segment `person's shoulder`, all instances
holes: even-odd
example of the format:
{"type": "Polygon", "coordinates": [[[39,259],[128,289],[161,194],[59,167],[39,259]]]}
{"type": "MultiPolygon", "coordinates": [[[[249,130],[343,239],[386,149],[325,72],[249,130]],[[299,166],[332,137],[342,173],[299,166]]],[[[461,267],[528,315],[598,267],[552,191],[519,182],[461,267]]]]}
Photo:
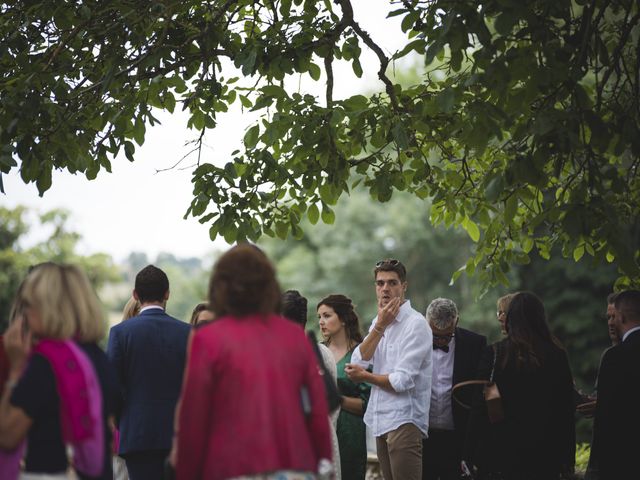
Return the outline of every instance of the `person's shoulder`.
{"type": "Polygon", "coordinates": [[[172,321],[177,327],[186,330],[191,330],[191,326],[190,324],[183,321],[170,315],[166,314],[166,317],[172,321]]]}
{"type": "Polygon", "coordinates": [[[472,341],[478,342],[482,342],[486,343],[487,340],[485,336],[476,332],[466,329],[462,327],[457,327],[458,332],[458,336],[459,335],[466,337],[472,341]]]}

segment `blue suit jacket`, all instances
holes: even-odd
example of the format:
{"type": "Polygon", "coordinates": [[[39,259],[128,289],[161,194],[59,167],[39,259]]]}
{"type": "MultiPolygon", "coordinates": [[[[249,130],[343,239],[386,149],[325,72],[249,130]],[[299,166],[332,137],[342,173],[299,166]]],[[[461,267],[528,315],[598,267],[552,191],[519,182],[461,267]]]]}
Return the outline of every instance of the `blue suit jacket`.
{"type": "Polygon", "coordinates": [[[124,454],[132,452],[148,450],[168,450],[171,446],[175,406],[179,397],[185,363],[187,343],[190,330],[189,325],[166,314],[163,310],[153,308],[144,312],[111,328],[107,352],[108,357],[115,369],[122,393],[122,409],[117,414],[119,420],[120,440],[119,453],[124,454]]]}

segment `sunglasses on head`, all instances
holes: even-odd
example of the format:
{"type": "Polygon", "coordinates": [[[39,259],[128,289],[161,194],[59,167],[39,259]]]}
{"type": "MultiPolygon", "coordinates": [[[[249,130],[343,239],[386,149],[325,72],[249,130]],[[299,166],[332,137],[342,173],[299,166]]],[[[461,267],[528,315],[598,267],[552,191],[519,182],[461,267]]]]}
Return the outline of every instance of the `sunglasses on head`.
{"type": "Polygon", "coordinates": [[[396,266],[397,265],[401,263],[398,260],[394,259],[388,259],[386,260],[382,260],[377,262],[375,265],[376,268],[380,267],[384,265],[396,266]]]}

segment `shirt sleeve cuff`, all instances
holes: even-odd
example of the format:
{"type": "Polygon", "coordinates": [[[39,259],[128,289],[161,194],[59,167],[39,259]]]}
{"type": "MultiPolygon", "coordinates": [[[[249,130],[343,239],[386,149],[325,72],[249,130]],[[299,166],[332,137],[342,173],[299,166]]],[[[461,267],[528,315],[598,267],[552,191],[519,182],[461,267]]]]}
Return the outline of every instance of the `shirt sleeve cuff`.
{"type": "Polygon", "coordinates": [[[411,380],[405,373],[401,372],[393,372],[389,374],[389,382],[393,388],[397,392],[403,392],[413,388],[414,384],[411,380]]]}
{"type": "Polygon", "coordinates": [[[363,367],[364,368],[368,368],[371,363],[370,361],[366,361],[361,358],[360,347],[361,346],[357,346],[352,353],[351,362],[349,362],[363,367]]]}

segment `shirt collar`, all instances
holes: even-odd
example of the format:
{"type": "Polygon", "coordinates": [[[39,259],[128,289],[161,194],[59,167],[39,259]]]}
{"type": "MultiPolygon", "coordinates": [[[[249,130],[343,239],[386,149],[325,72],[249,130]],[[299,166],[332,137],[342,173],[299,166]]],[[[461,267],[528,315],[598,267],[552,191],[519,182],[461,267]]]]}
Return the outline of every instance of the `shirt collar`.
{"type": "Polygon", "coordinates": [[[141,313],[148,310],[154,309],[158,309],[164,311],[164,310],[161,306],[157,305],[148,305],[150,306],[146,306],[140,309],[140,313],[141,313]]]}
{"type": "Polygon", "coordinates": [[[410,300],[406,299],[405,300],[399,310],[398,314],[396,318],[396,321],[400,322],[409,315],[412,310],[410,302],[410,300]]]}
{"type": "Polygon", "coordinates": [[[624,342],[627,337],[632,333],[636,331],[640,330],[640,325],[639,325],[627,331],[623,336],[622,341],[624,342]]]}

